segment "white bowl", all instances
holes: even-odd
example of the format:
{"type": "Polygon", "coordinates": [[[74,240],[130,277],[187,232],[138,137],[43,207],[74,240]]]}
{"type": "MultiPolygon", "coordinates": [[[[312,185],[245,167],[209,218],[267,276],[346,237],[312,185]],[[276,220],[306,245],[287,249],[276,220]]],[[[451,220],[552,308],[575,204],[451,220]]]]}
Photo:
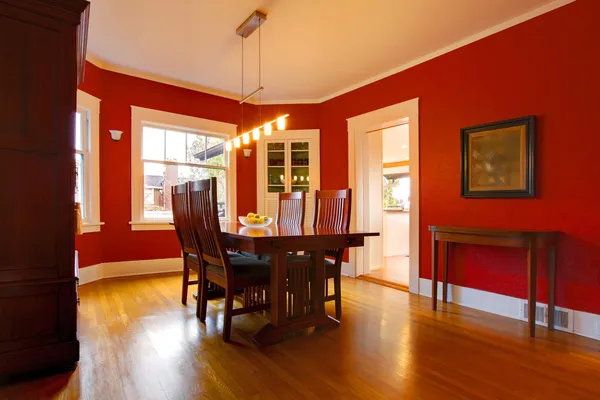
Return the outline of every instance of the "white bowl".
{"type": "Polygon", "coordinates": [[[273,220],[274,219],[269,217],[265,218],[265,222],[262,224],[251,224],[246,222],[246,216],[239,216],[238,219],[241,224],[247,227],[265,227],[271,224],[273,220]]]}

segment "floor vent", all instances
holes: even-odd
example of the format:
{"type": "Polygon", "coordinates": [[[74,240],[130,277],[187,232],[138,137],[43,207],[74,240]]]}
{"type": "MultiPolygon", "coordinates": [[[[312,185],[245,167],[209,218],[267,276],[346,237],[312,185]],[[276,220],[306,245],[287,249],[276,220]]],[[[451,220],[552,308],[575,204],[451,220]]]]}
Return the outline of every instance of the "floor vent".
{"type": "MultiPolygon", "coordinates": [[[[555,329],[573,333],[573,312],[572,310],[556,307],[555,310],[555,329]]],[[[545,304],[537,303],[536,308],[536,324],[544,326],[548,326],[548,306],[545,304]]],[[[520,316],[522,320],[528,320],[529,311],[528,308],[528,301],[524,300],[521,304],[520,316]]]]}

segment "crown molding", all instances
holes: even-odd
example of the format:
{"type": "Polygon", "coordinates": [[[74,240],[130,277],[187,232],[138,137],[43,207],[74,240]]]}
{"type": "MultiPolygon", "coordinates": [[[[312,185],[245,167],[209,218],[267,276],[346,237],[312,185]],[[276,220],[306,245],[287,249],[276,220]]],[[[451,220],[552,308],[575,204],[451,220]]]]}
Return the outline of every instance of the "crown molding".
{"type": "Polygon", "coordinates": [[[404,64],[340,90],[319,99],[318,102],[324,102],[357,89],[388,77],[435,58],[494,34],[529,20],[546,13],[576,1],[574,0],[554,0],[554,1],[531,11],[489,28],[447,46],[404,64]]]}
{"type": "MultiPolygon", "coordinates": [[[[130,76],[148,80],[169,85],[183,88],[203,93],[238,101],[240,100],[240,96],[234,93],[216,89],[210,88],[200,85],[160,75],[146,72],[131,68],[122,66],[108,62],[88,53],[86,57],[87,61],[104,70],[115,72],[130,76]]],[[[255,102],[251,100],[246,103],[255,104],[255,102]]]]}
{"type": "MultiPolygon", "coordinates": [[[[346,87],[331,94],[317,99],[288,99],[263,101],[259,104],[268,105],[297,104],[316,104],[324,102],[388,77],[477,41],[554,10],[574,2],[576,0],[555,0],[543,6],[472,35],[426,55],[367,79],[346,87]]],[[[88,53],[86,60],[102,69],[127,75],[196,91],[212,95],[239,101],[240,97],[238,94],[211,88],[200,85],[142,71],[110,63],[100,59],[88,53]]],[[[254,99],[247,102],[254,105],[259,105],[254,99]]]]}

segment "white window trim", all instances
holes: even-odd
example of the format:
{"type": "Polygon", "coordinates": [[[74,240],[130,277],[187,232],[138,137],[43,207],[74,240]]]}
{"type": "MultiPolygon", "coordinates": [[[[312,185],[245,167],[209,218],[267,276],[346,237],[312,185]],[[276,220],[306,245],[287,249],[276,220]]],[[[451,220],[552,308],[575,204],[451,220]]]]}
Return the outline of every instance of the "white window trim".
{"type": "MultiPolygon", "coordinates": [[[[143,220],[143,173],[142,150],[142,127],[144,123],[158,124],[180,129],[189,129],[222,135],[231,139],[237,136],[237,125],[178,114],[139,107],[131,105],[131,219],[130,223],[132,231],[163,230],[174,230],[173,225],[169,222],[143,220]]],[[[237,217],[236,190],[236,154],[235,149],[228,155],[229,171],[227,182],[228,189],[226,221],[235,221],[237,217]]]]}
{"type": "Polygon", "coordinates": [[[100,153],[99,140],[100,130],[99,126],[100,114],[100,104],[101,100],[85,92],[77,90],[77,106],[86,110],[89,112],[89,137],[87,138],[89,147],[86,177],[87,205],[86,209],[88,218],[83,224],[82,233],[100,232],[103,224],[100,218],[100,153]]]}

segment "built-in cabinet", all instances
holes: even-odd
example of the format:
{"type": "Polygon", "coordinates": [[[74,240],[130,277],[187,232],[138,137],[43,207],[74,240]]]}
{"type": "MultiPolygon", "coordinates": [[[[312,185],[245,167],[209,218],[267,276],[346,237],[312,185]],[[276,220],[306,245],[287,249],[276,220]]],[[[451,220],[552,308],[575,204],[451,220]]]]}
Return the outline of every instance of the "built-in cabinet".
{"type": "Polygon", "coordinates": [[[311,224],[314,205],[314,191],[320,188],[319,130],[290,130],[274,132],[272,136],[264,139],[258,144],[257,171],[258,190],[257,195],[258,213],[273,216],[277,214],[278,193],[285,192],[297,192],[302,191],[306,192],[307,198],[306,205],[307,209],[305,223],[311,224]]]}

